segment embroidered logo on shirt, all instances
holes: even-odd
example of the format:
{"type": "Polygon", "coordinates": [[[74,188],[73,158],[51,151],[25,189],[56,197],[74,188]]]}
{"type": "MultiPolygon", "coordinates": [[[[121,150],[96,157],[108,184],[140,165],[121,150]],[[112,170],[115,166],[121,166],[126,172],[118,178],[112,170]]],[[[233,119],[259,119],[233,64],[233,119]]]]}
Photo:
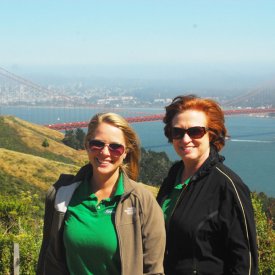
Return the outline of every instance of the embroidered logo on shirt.
{"type": "Polygon", "coordinates": [[[115,210],[113,209],[107,209],[106,211],[105,209],[105,214],[110,214],[115,213],[115,210]]]}
{"type": "Polygon", "coordinates": [[[136,208],[134,207],[129,207],[125,210],[123,211],[127,213],[127,215],[132,215],[136,213],[136,208]]]}

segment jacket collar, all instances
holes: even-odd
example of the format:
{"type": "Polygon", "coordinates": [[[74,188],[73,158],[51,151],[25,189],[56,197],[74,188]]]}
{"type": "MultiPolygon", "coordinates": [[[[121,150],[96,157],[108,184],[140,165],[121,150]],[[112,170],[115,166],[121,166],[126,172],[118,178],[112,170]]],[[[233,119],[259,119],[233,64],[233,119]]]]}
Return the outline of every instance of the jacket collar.
{"type": "MultiPolygon", "coordinates": [[[[206,175],[207,175],[213,166],[220,162],[223,162],[225,158],[219,154],[215,147],[214,146],[210,146],[210,151],[209,156],[203,164],[193,176],[192,175],[191,181],[193,181],[205,176],[206,175]]],[[[169,172],[168,176],[169,182],[173,185],[178,171],[182,166],[184,170],[184,164],[182,160],[173,165],[169,172]]]]}
{"type": "MultiPolygon", "coordinates": [[[[219,155],[218,151],[217,150],[214,146],[210,146],[210,152],[209,156],[203,164],[194,175],[193,174],[192,180],[196,180],[200,178],[205,176],[205,175],[209,174],[210,169],[215,165],[220,162],[222,163],[225,159],[223,156],[219,155]]],[[[183,162],[182,165],[184,166],[183,162]]]]}
{"type": "MultiPolygon", "coordinates": [[[[179,161],[174,164],[169,171],[167,178],[164,181],[161,187],[157,196],[157,201],[161,204],[173,188],[176,178],[178,171],[183,167],[184,170],[184,165],[183,161],[179,161]]],[[[207,175],[213,166],[220,162],[224,162],[224,157],[219,155],[218,152],[214,146],[210,146],[210,152],[209,156],[200,168],[192,177],[188,185],[190,185],[192,182],[197,180],[207,175]]]]}

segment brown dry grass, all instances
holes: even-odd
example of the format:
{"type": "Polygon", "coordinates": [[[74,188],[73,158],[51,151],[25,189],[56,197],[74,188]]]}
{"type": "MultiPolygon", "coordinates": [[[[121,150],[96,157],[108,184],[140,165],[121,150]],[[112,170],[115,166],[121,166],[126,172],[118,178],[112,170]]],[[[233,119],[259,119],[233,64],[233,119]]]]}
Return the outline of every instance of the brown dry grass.
{"type": "Polygon", "coordinates": [[[11,127],[16,130],[19,139],[21,139],[26,146],[34,149],[37,151],[46,152],[50,152],[56,155],[59,155],[71,159],[75,163],[80,165],[85,163],[87,159],[86,152],[84,151],[78,151],[65,145],[61,142],[64,137],[63,133],[50,129],[46,127],[33,124],[20,119],[15,117],[4,117],[4,122],[11,127]],[[50,147],[43,147],[42,144],[45,139],[47,139],[50,147]]]}
{"type": "Polygon", "coordinates": [[[22,180],[38,187],[43,190],[46,190],[52,184],[56,181],[61,173],[75,174],[75,173],[79,168],[79,166],[71,165],[59,162],[48,160],[44,158],[34,156],[0,148],[0,169],[6,173],[12,176],[22,180]]]}
{"type": "Polygon", "coordinates": [[[53,130],[43,126],[31,123],[16,117],[6,116],[4,116],[4,118],[5,122],[15,128],[19,126],[30,129],[31,130],[46,137],[48,137],[52,139],[55,139],[60,141],[64,138],[64,134],[60,132],[53,130]]]}

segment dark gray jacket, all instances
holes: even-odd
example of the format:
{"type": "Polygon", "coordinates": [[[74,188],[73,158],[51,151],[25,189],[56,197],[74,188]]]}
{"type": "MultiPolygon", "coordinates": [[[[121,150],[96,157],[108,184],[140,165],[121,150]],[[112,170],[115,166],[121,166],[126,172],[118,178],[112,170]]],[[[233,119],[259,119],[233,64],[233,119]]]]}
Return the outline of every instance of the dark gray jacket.
{"type": "MultiPolygon", "coordinates": [[[[161,210],[152,194],[140,184],[133,181],[124,174],[124,188],[125,192],[121,198],[116,210],[115,219],[115,224],[118,237],[121,261],[121,275],[159,274],[163,274],[163,259],[165,247],[165,231],[163,215],[161,210]]],[[[74,192],[84,179],[86,175],[92,168],[90,164],[81,168],[76,176],[70,175],[61,175],[59,179],[49,190],[46,198],[44,224],[43,239],[42,245],[39,257],[37,272],[38,275],[64,275],[69,274],[66,263],[65,254],[65,249],[63,243],[63,234],[64,218],[66,213],[67,207],[74,192]]]]}

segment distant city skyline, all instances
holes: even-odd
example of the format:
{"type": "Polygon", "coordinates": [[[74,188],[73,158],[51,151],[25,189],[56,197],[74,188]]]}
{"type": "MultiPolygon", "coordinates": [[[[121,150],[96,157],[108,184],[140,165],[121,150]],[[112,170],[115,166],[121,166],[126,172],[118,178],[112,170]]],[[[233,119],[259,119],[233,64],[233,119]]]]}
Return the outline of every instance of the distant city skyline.
{"type": "Polygon", "coordinates": [[[78,1],[70,0],[49,1],[19,0],[1,1],[0,15],[1,19],[0,29],[1,37],[0,66],[21,76],[40,75],[87,77],[126,78],[179,82],[195,88],[228,86],[238,89],[255,86],[275,78],[275,21],[274,16],[275,0],[224,0],[220,1],[208,0],[142,0],[130,1],[124,0],[106,1],[84,0],[78,1]]]}

